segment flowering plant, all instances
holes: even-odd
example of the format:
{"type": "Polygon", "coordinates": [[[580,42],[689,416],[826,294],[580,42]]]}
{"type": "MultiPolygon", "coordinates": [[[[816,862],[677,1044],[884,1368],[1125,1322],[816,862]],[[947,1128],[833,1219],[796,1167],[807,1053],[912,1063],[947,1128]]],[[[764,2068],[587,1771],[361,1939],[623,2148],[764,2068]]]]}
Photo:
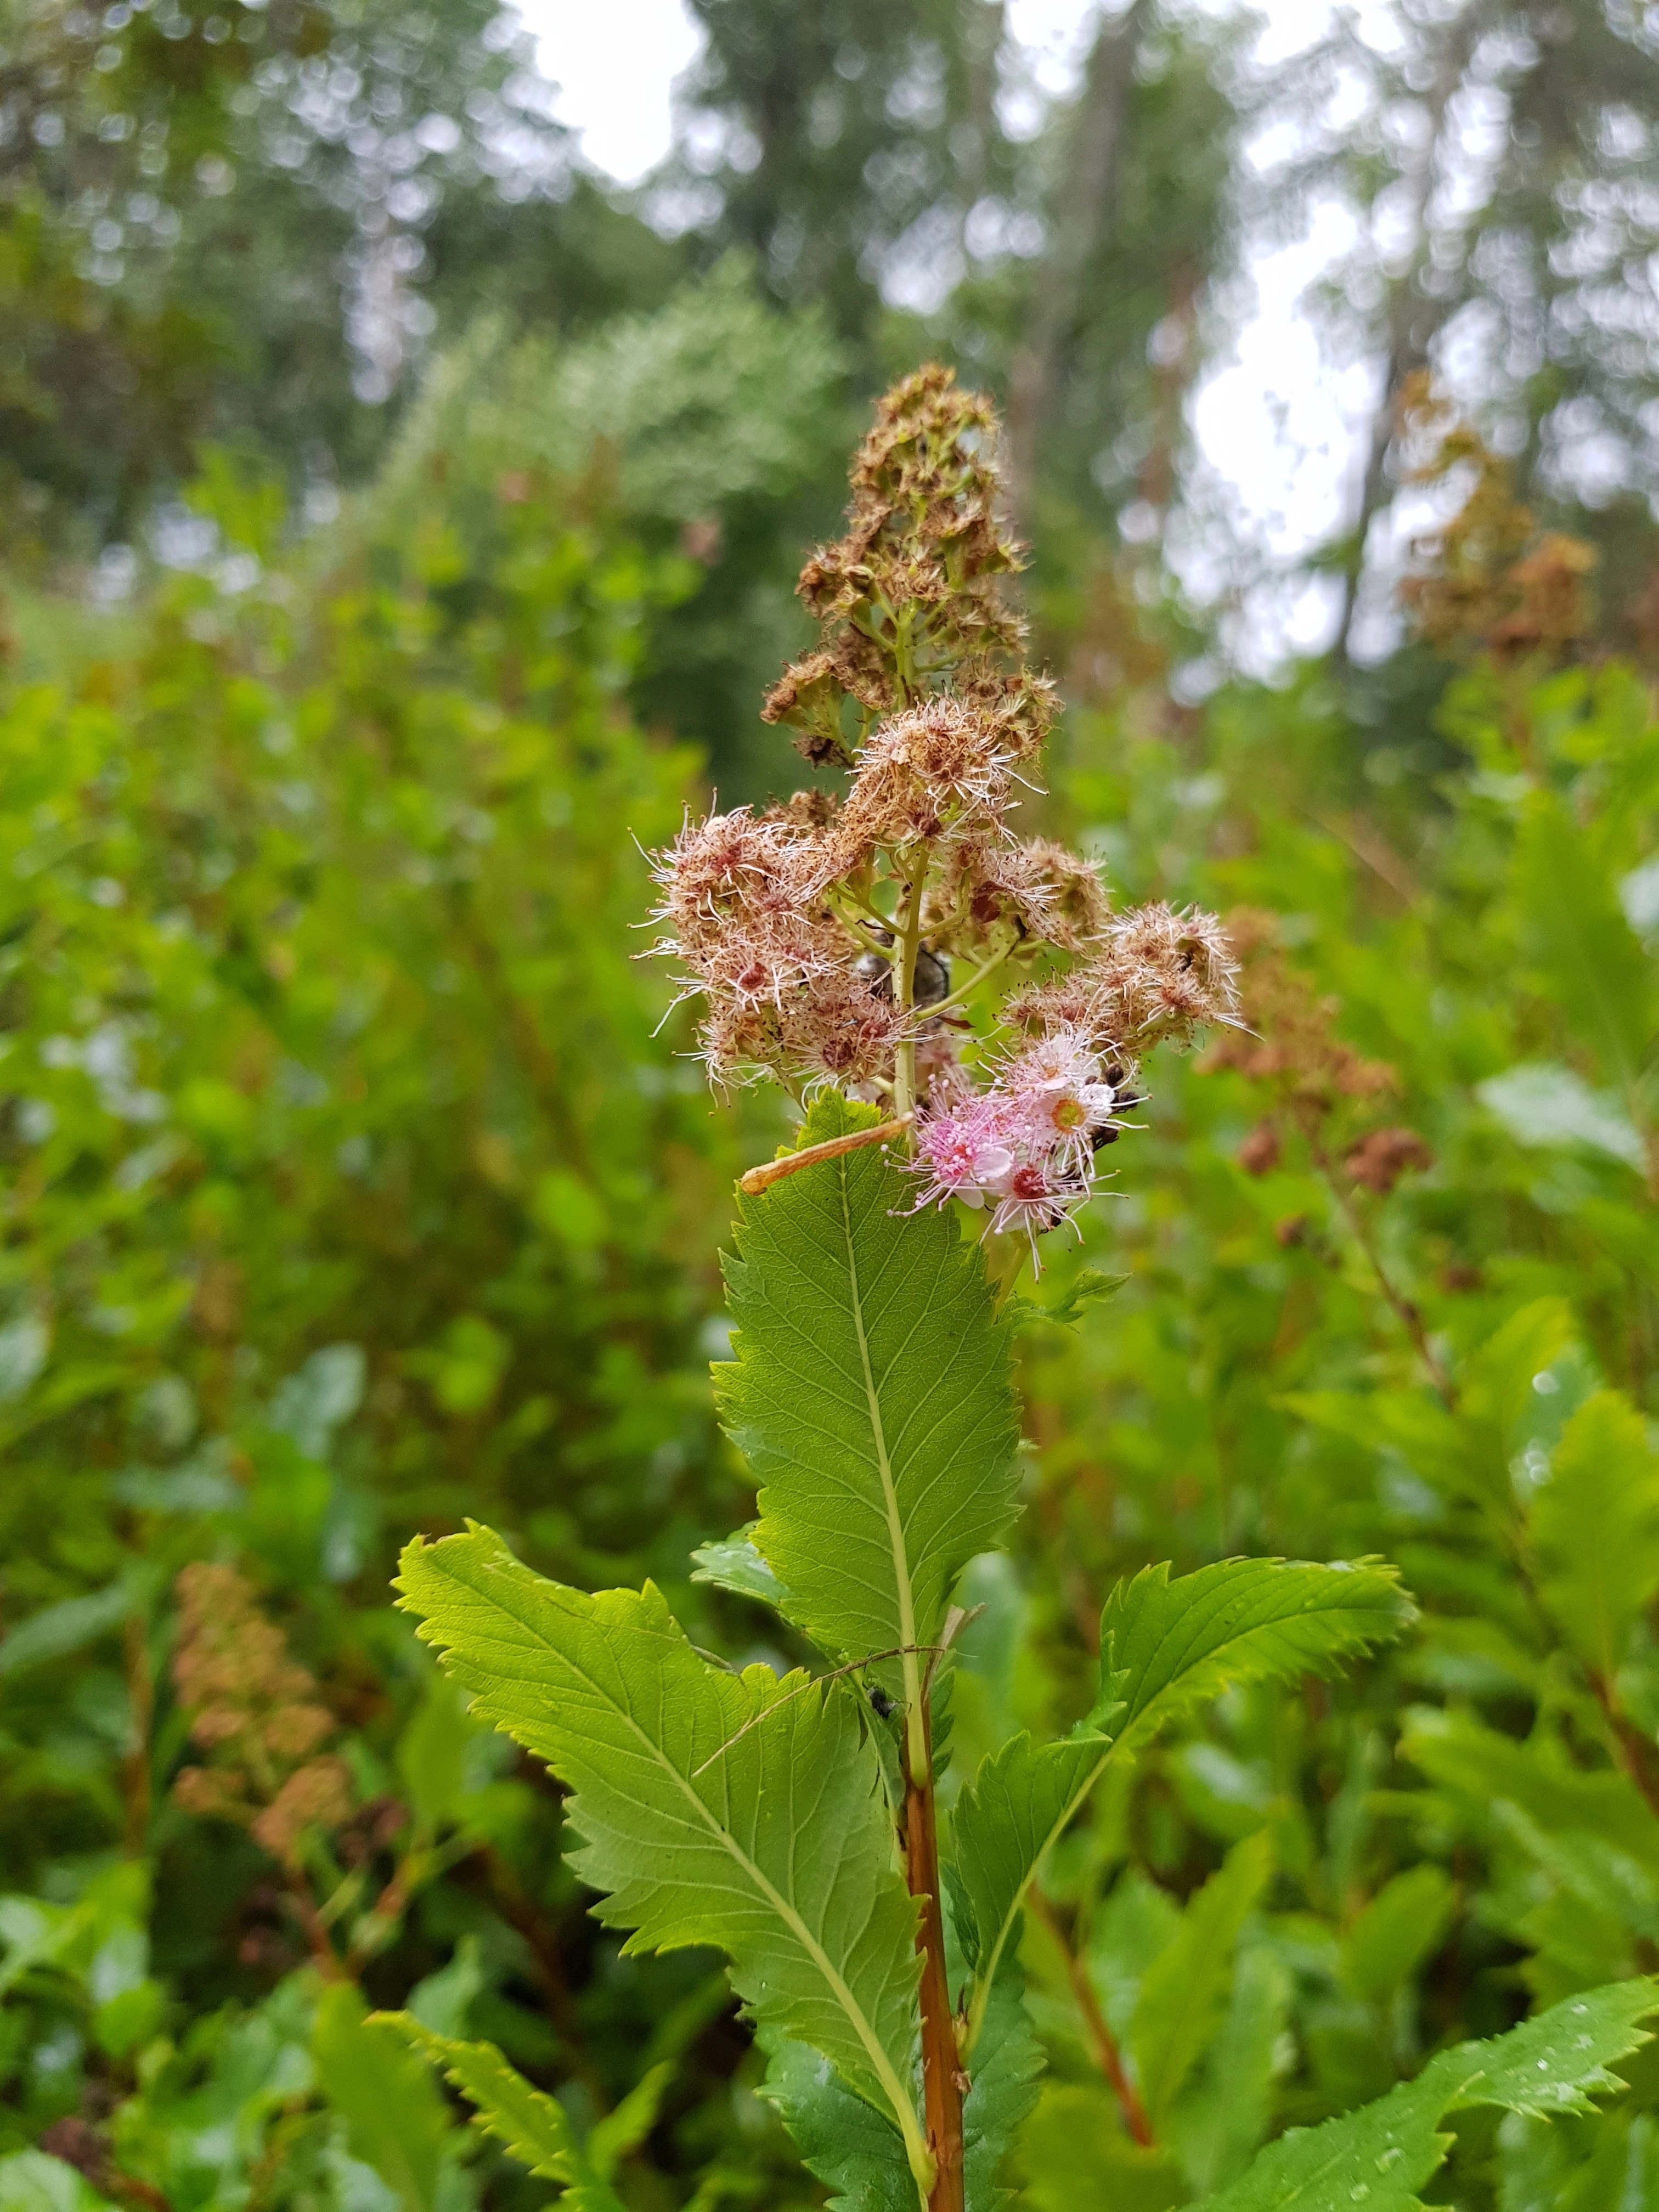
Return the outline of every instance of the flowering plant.
{"type": "MultiPolygon", "coordinates": [[[[765,2092],[843,2212],[994,2212],[1004,2158],[1033,2102],[1044,2058],[1025,2010],[1020,1933],[1049,1851],[1109,1766],[1228,1686],[1324,1673],[1401,1632],[1412,1610],[1389,1566],[1224,1559],[1180,1577],[1150,1568],[1109,1593],[1100,1618],[1098,1683],[1085,1712],[1053,1741],[1013,1734],[947,1793],[949,1695],[972,1616],[958,1596],[965,1569],[1002,1540],[1018,1509],[1011,1314],[945,1200],[960,1198],[1031,1239],[1073,1215],[1132,1098],[1146,1046],[1236,1018],[1231,961],[1214,921],[1154,906],[1115,917],[1094,871],[1053,844],[1017,841],[1007,821],[1053,711],[998,592],[1016,556],[996,520],[990,411],[928,369],[890,394],[857,462],[848,534],[808,564],[801,586],[824,638],[772,694],[768,712],[798,725],[808,758],[852,769],[850,788],[689,826],[661,861],[662,918],[705,1008],[702,1049],[717,1079],[775,1077],[808,1102],[798,1145],[744,1176],[728,1286],[734,1357],[715,1370],[721,1418],[760,1485],[755,1522],[696,1553],[698,1578],[771,1608],[809,1662],[780,1678],[764,1663],[736,1668],[690,1644],[654,1586],[588,1595],[536,1576],[479,1526],[404,1553],[402,1598],[483,1717],[545,1760],[567,1789],[574,1869],[632,1949],[720,1948],[767,2063],[765,2092]]],[[[1494,2043],[1449,2049],[1381,2102],[1269,2145],[1209,2212],[1343,2212],[1362,2198],[1405,2212],[1445,2153],[1444,2115],[1478,2103],[1524,2114],[1577,2109],[1638,2042],[1659,1990],[1638,1979],[1570,1999],[1494,2043]]],[[[650,2079],[580,2143],[562,2106],[517,2077],[496,2051],[404,2018],[404,2031],[475,2105],[481,2123],[586,2212],[623,2212],[610,2180],[617,2126],[635,2127],[662,2086],[650,2079]]],[[[1094,2023],[1132,2130],[1146,2112],[1103,2014],[1094,2023]]],[[[1266,1854],[1245,1852],[1220,1880],[1241,1917],[1268,1875],[1266,1854]]],[[[1174,1990],[1164,2086],[1191,2060],[1174,1990]]]]}
{"type": "Polygon", "coordinates": [[[808,761],[851,771],[845,794],[813,787],[758,814],[745,806],[690,825],[659,860],[660,951],[683,963],[683,994],[702,997],[702,1050],[717,1082],[774,1078],[803,1096],[828,1085],[885,1103],[914,1135],[921,1205],[956,1198],[989,1212],[990,1229],[1036,1235],[1068,1219],[1094,1188],[1097,1153],[1125,1127],[1145,1051],[1237,1015],[1232,961],[1214,917],[1153,904],[1115,915],[1097,870],[1059,843],[1018,836],[1013,823],[1055,711],[1053,685],[1025,664],[1024,627],[1000,594],[1020,556],[999,518],[991,409],[933,367],[895,387],[855,459],[847,533],[806,563],[799,592],[822,627],[820,647],[791,666],[765,702],[768,720],[793,724],[808,761]]]}

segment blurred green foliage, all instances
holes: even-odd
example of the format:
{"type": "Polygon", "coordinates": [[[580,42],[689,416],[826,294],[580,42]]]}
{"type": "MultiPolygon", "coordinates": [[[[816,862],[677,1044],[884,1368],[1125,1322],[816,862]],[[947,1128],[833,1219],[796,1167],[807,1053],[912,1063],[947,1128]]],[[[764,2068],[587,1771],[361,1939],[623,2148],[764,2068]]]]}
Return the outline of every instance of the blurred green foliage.
{"type": "MultiPolygon", "coordinates": [[[[711,1959],[625,1959],[562,1866],[557,1793],[472,1725],[386,1603],[396,1542],[487,1515],[538,1567],[590,1587],[655,1576],[696,1637],[736,1659],[769,1655],[757,1612],[688,1579],[690,1549],[748,1517],[744,1471],[714,1436],[704,1364],[725,1342],[715,1259],[732,1175],[785,1133],[775,1101],[711,1103],[662,976],[641,964],[648,847],[707,799],[686,720],[773,658],[820,453],[841,438],[836,347],[817,323],[763,316],[737,271],[568,349],[483,331],[438,375],[377,483],[328,527],[297,532],[271,480],[222,454],[191,492],[213,554],[110,612],[10,588],[0,696],[0,1140],[7,1225],[0,1279],[0,2207],[520,2208],[544,2197],[369,2011],[406,2005],[435,2037],[489,2039],[559,2100],[581,2158],[630,2208],[813,2205],[711,1959]],[[212,1698],[178,1577],[204,1560],[234,1571],[242,1625],[212,1698]],[[306,1707],[313,1736],[258,1771],[253,1734],[306,1707]],[[744,550],[720,581],[702,523],[744,550]],[[204,1809],[234,1768],[242,1812],[204,1809]]],[[[1036,1286],[1021,1341],[1030,1451],[1016,1560],[981,1562],[952,1734],[958,1771],[1028,1722],[1069,1722],[1088,1705],[1101,1598],[1120,1573],[1238,1553],[1396,1559],[1424,1613],[1418,1634],[1339,1685],[1234,1690],[1146,1755],[1059,1851],[1024,1939],[1054,2071],[1019,2152],[1025,2203],[1176,2205],[1229,2182],[1264,2137],[1380,2094],[1443,2047],[1654,1963],[1659,1936],[1659,1469],[1655,1462],[1654,939],[1659,927],[1659,731],[1647,686],[1625,666],[1469,664],[1410,734],[1360,730],[1326,673],[1172,706],[1146,626],[1076,582],[1045,608],[1077,697],[1037,813],[1100,856],[1120,896],[1197,899],[1241,916],[1251,1030],[1195,1066],[1158,1064],[1116,1186],[1036,1286]]],[[[1462,2111],[1445,2191],[1470,2207],[1641,2205],[1659,2194],[1659,2079],[1643,2057],[1605,2117],[1547,2122],[1462,2111]]],[[[793,781],[783,751],[748,759],[754,788],[793,781]]]]}

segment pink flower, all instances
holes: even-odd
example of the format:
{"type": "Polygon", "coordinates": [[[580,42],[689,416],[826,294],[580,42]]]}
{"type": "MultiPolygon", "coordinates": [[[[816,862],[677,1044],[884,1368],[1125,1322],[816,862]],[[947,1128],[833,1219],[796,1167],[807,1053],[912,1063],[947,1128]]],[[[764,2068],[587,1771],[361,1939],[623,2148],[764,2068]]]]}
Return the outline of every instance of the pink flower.
{"type": "Polygon", "coordinates": [[[1022,1230],[1031,1239],[1035,1258],[1036,1236],[1070,1219],[1093,1189],[1097,1134],[1111,1127],[1117,1094],[1081,1030],[1062,1027],[1001,1064],[987,1091],[953,1098],[923,1118],[918,1127],[916,1171],[927,1177],[917,1207],[958,1198],[974,1209],[990,1206],[989,1231],[1022,1230]]]}
{"type": "Polygon", "coordinates": [[[1017,1101],[1028,1148],[1036,1156],[1046,1158],[1066,1176],[1090,1178],[1097,1133],[1111,1126],[1117,1092],[1103,1077],[1099,1055],[1089,1049],[1082,1031],[1063,1027],[1031,1045],[998,1071],[997,1081],[1017,1101]]]}
{"type": "Polygon", "coordinates": [[[1028,1161],[1014,1169],[988,1224],[992,1231],[1024,1230],[1031,1242],[1034,1263],[1040,1267],[1036,1243],[1036,1235],[1070,1219],[1076,1205],[1089,1195],[1089,1182],[1058,1176],[1036,1161],[1028,1161]]]}
{"type": "Polygon", "coordinates": [[[930,1178],[917,1202],[918,1207],[957,1196],[975,1209],[1000,1193],[1019,1164],[1005,1129],[1006,1103],[991,1093],[974,1097],[951,1110],[929,1115],[918,1126],[916,1168],[930,1178]]]}

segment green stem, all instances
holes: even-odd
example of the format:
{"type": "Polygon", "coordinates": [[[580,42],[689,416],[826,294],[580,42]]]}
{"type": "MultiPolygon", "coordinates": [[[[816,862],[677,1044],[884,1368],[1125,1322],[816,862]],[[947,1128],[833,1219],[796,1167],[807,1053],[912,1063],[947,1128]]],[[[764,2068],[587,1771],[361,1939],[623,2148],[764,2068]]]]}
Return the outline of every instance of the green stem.
{"type": "Polygon", "coordinates": [[[911,605],[895,615],[891,650],[893,654],[900,708],[908,705],[915,687],[915,671],[911,632],[915,615],[915,608],[911,605]]]}
{"type": "MultiPolygon", "coordinates": [[[[895,1001],[902,1012],[908,1013],[915,1005],[915,978],[921,939],[923,896],[931,852],[929,844],[922,842],[904,884],[899,905],[896,954],[893,966],[895,1001]]],[[[915,1105],[915,1051],[914,1037],[908,1037],[896,1048],[894,1105],[897,1115],[913,1114],[915,1105]]]]}
{"type": "Polygon", "coordinates": [[[968,979],[945,998],[927,1009],[928,1018],[932,1019],[957,1006],[970,994],[1018,949],[1020,940],[1016,939],[981,964],[968,979]]]}
{"type": "Polygon", "coordinates": [[[858,943],[868,951],[876,953],[884,959],[890,957],[890,948],[874,937],[862,921],[842,908],[837,910],[837,918],[858,943]]]}

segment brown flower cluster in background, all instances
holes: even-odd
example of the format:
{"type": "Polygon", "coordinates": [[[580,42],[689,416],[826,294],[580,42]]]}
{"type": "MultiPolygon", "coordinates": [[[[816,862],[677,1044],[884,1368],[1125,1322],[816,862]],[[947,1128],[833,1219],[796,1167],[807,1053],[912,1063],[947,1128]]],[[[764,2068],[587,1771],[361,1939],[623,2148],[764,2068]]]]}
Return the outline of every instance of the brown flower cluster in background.
{"type": "Polygon", "coordinates": [[[1581,538],[1539,530],[1532,511],[1514,495],[1511,469],[1448,402],[1434,394],[1428,372],[1418,372],[1402,389],[1399,413],[1408,446],[1415,446],[1420,456],[1410,474],[1413,483],[1449,489],[1462,474],[1473,477],[1468,495],[1443,526],[1419,536],[1411,546],[1415,568],[1401,582],[1401,600],[1423,640],[1443,652],[1486,651],[1501,661],[1565,659],[1591,635],[1595,618],[1588,581],[1598,562],[1595,549],[1581,538]]]}
{"type": "Polygon", "coordinates": [[[1389,1125],[1344,1139],[1335,1134],[1347,1109],[1381,1100],[1399,1088],[1394,1067],[1361,1054],[1335,1034],[1340,1002],[1316,994],[1275,943],[1276,917],[1247,908],[1229,916],[1231,936],[1243,952],[1242,998],[1246,1027],[1223,1037],[1206,1056],[1206,1069],[1231,1069],[1273,1089],[1278,1108],[1251,1131],[1239,1149],[1239,1163],[1253,1176],[1267,1175],[1278,1167],[1282,1154],[1281,1117],[1293,1124],[1309,1143],[1320,1171],[1335,1176],[1338,1151],[1346,1181],[1386,1197],[1405,1173],[1431,1167],[1433,1158],[1425,1139],[1411,1128],[1389,1125]]]}
{"type": "Polygon", "coordinates": [[[354,1801],[349,1772],[343,1761],[321,1750],[337,1728],[334,1716],[319,1701],[314,1677],[292,1656],[283,1632],[262,1613],[250,1583],[232,1566],[198,1561],[180,1571],[176,1587],[179,1621],[172,1669],[177,1698],[190,1721],[191,1741],[207,1761],[181,1769],[173,1787],[175,1800],[186,1812],[245,1825],[263,1848],[289,1863],[307,1830],[336,1830],[349,1818],[354,1801]]]}

